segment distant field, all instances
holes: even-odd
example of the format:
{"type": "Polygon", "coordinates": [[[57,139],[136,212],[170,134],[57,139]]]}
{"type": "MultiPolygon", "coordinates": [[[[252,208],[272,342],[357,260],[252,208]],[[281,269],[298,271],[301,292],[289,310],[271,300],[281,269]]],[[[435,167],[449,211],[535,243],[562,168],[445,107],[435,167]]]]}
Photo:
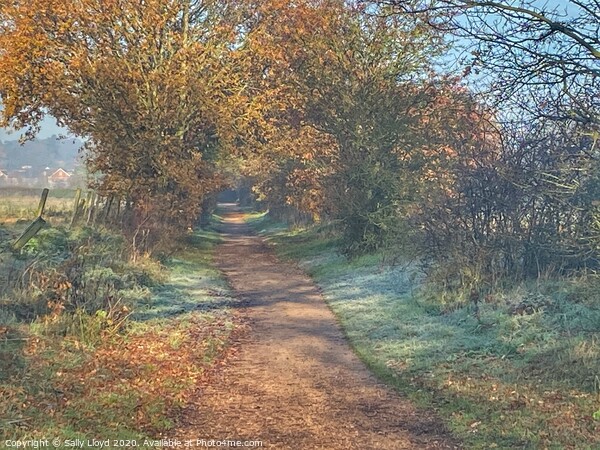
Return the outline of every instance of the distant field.
{"type": "MultiPolygon", "coordinates": [[[[41,188],[0,188],[0,226],[4,226],[12,228],[18,228],[35,218],[42,190],[41,188]]],[[[58,189],[54,190],[50,190],[44,214],[44,218],[53,225],[59,225],[64,223],[70,219],[70,214],[73,208],[75,193],[75,189],[58,189]]]]}

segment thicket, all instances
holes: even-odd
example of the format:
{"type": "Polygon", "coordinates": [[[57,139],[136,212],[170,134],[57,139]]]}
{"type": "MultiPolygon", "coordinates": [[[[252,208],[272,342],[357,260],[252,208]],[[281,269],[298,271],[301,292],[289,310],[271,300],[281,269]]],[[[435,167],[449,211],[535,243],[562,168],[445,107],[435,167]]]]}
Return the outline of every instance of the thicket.
{"type": "Polygon", "coordinates": [[[550,274],[569,274],[583,270],[596,270],[598,266],[598,212],[597,204],[599,184],[597,155],[594,151],[595,140],[591,138],[586,128],[573,123],[559,124],[548,121],[510,129],[502,128],[502,143],[495,152],[479,155],[470,163],[461,158],[456,159],[451,166],[454,179],[452,189],[444,192],[440,190],[425,203],[420,213],[412,219],[422,231],[422,244],[427,256],[438,264],[448,276],[457,275],[461,284],[493,283],[504,277],[521,278],[540,277],[550,274]]]}
{"type": "MultiPolygon", "coordinates": [[[[271,54],[258,53],[269,62],[277,89],[268,84],[271,71],[258,88],[273,95],[285,90],[286,96],[270,104],[267,113],[282,131],[279,136],[268,135],[257,167],[249,164],[249,172],[258,179],[256,189],[270,208],[281,212],[286,205],[311,214],[315,219],[333,223],[341,235],[342,251],[350,257],[381,250],[392,259],[409,256],[419,259],[430,276],[446,289],[471,291],[474,299],[502,281],[597,271],[599,259],[599,218],[598,139],[599,135],[598,55],[577,38],[583,33],[585,42],[593,42],[588,8],[567,21],[556,11],[538,11],[526,1],[519,12],[495,3],[487,9],[476,1],[461,31],[474,39],[473,57],[462,75],[446,76],[434,64],[436,56],[448,50],[443,37],[462,24],[444,9],[398,1],[396,10],[380,4],[366,9],[336,6],[333,2],[322,8],[316,31],[298,26],[293,34],[286,34],[287,27],[316,12],[307,5],[286,9],[258,36],[249,35],[249,42],[269,49],[268,42],[281,37],[287,51],[275,61],[267,59],[271,54]],[[500,16],[507,35],[500,53],[489,44],[495,35],[475,35],[477,23],[482,23],[494,12],[500,16]],[[468,86],[470,72],[487,70],[488,77],[479,79],[492,87],[481,96],[468,86]],[[533,19],[530,29],[518,26],[533,19]],[[548,37],[554,47],[542,46],[548,37]],[[554,50],[564,47],[563,57],[554,50]]],[[[445,2],[461,12],[459,2],[445,2]]]]}

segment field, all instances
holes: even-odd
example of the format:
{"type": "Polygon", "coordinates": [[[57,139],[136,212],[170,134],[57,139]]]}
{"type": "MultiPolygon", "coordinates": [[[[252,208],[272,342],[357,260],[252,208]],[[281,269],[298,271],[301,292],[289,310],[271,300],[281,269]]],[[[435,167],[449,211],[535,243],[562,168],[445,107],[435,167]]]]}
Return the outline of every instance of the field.
{"type": "Polygon", "coordinates": [[[600,280],[594,277],[550,281],[519,285],[497,293],[479,308],[478,315],[470,306],[444,311],[434,297],[436,293],[421,285],[418,271],[409,264],[390,267],[382,265],[379,255],[372,255],[349,262],[337,253],[337,239],[326,229],[312,228],[290,231],[284,226],[257,214],[248,219],[269,241],[282,258],[293,260],[310,273],[323,290],[327,302],[337,316],[356,352],[375,373],[424,407],[434,409],[469,448],[551,448],[594,449],[600,447],[600,311],[599,305],[600,280]],[[517,305],[530,305],[531,309],[518,313],[517,305]]]}
{"type": "MultiPolygon", "coordinates": [[[[0,188],[0,227],[19,229],[31,221],[35,218],[40,199],[42,189],[30,188],[0,188]]],[[[74,205],[75,190],[63,189],[50,190],[46,206],[44,216],[52,225],[61,225],[66,223],[70,220],[74,205]]]]}

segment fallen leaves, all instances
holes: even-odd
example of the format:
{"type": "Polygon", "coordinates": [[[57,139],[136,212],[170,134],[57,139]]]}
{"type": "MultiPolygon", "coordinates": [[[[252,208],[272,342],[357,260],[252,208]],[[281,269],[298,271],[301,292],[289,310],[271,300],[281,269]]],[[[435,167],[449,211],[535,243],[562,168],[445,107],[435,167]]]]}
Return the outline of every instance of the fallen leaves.
{"type": "Polygon", "coordinates": [[[92,434],[109,429],[127,429],[152,435],[163,433],[170,429],[177,420],[178,413],[196,391],[207,370],[217,364],[229,343],[231,334],[240,324],[238,319],[228,314],[216,319],[204,314],[192,313],[181,318],[154,325],[142,333],[125,335],[115,338],[94,350],[72,347],[41,338],[31,339],[22,354],[27,355],[29,367],[27,379],[15,379],[2,385],[0,408],[8,413],[6,418],[14,426],[29,427],[27,416],[41,414],[61,425],[92,434]],[[175,335],[178,343],[175,349],[171,342],[175,335]],[[74,358],[79,360],[80,364],[73,364],[74,358]]]}

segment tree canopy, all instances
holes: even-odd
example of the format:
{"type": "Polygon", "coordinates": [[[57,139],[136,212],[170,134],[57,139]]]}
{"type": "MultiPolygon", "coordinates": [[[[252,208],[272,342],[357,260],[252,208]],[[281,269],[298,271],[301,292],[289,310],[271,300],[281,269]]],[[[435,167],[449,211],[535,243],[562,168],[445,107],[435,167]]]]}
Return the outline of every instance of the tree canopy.
{"type": "Polygon", "coordinates": [[[11,0],[0,6],[0,94],[4,104],[3,125],[28,126],[32,135],[44,115],[50,113],[73,132],[88,139],[89,168],[101,193],[118,197],[132,209],[130,228],[186,229],[219,189],[241,175],[273,213],[295,209],[317,220],[332,221],[341,234],[343,251],[350,256],[380,249],[395,252],[407,246],[429,266],[464,285],[506,274],[522,276],[587,267],[598,263],[598,63],[598,3],[594,0],[570,0],[564,10],[528,0],[505,2],[466,0],[348,2],[340,0],[265,1],[191,0],[77,0],[11,0]],[[439,61],[448,58],[453,36],[470,45],[460,72],[445,72],[439,61]],[[487,89],[473,89],[478,82],[487,89]]]}

